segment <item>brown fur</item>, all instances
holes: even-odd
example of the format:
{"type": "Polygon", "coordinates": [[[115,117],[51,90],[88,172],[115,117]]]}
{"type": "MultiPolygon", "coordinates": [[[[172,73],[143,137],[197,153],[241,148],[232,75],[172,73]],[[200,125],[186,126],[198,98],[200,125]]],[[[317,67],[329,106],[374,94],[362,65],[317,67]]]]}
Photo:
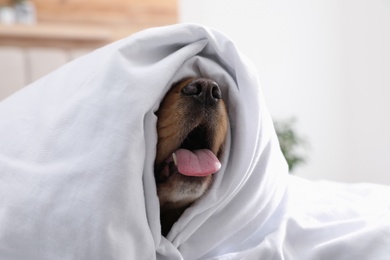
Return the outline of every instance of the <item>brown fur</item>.
{"type": "Polygon", "coordinates": [[[176,172],[168,176],[161,175],[161,170],[165,163],[166,159],[189,139],[193,149],[207,148],[220,158],[223,148],[223,144],[226,136],[228,125],[228,117],[226,108],[224,103],[220,96],[210,101],[212,103],[200,102],[195,95],[189,95],[182,91],[185,87],[196,82],[201,82],[200,84],[211,86],[219,88],[215,82],[208,79],[190,78],[182,80],[178,83],[173,85],[163,100],[156,114],[158,117],[157,129],[158,135],[157,151],[155,161],[155,174],[157,187],[157,191],[160,203],[160,216],[163,236],[167,234],[172,226],[184,211],[188,207],[202,196],[209,188],[212,183],[212,175],[201,177],[196,177],[186,176],[176,172]],[[191,138],[186,138],[191,134],[191,138]],[[195,128],[200,130],[193,131],[195,128]],[[195,140],[191,139],[193,135],[195,140]]]}

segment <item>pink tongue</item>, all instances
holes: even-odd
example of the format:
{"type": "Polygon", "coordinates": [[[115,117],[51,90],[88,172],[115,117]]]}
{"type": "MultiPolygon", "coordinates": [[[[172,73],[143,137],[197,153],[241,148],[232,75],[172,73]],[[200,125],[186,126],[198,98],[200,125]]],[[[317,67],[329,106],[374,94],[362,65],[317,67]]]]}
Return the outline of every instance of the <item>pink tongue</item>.
{"type": "Polygon", "coordinates": [[[221,164],[217,157],[215,156],[213,152],[207,149],[203,149],[197,150],[192,151],[184,149],[180,149],[175,151],[177,167],[179,172],[184,175],[191,176],[206,176],[212,174],[216,172],[221,168],[221,164]]]}

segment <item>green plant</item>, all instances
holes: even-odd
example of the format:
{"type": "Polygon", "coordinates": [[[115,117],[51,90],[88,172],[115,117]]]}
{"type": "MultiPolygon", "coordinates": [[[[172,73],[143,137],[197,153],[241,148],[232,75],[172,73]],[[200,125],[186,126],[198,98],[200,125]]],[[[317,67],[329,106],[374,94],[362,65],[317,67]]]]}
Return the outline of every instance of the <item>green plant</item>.
{"type": "Polygon", "coordinates": [[[274,120],[274,124],[275,128],[279,141],[282,152],[287,161],[289,167],[290,173],[299,165],[304,163],[306,160],[302,153],[303,148],[307,143],[296,131],[295,126],[296,120],[295,118],[291,118],[286,120],[274,120]]]}

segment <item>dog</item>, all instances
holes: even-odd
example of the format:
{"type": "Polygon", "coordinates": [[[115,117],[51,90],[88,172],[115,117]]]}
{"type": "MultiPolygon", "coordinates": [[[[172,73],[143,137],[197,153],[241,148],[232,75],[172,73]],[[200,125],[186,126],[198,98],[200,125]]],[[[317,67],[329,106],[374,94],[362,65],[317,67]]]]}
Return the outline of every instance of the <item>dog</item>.
{"type": "Polygon", "coordinates": [[[158,196],[160,204],[160,217],[162,234],[166,236],[173,225],[185,210],[204,195],[212,184],[213,174],[217,172],[221,166],[220,159],[223,151],[223,147],[227,133],[229,124],[227,108],[222,98],[221,88],[214,80],[203,78],[186,78],[173,85],[164,98],[157,111],[157,128],[158,138],[154,168],[158,196]]]}

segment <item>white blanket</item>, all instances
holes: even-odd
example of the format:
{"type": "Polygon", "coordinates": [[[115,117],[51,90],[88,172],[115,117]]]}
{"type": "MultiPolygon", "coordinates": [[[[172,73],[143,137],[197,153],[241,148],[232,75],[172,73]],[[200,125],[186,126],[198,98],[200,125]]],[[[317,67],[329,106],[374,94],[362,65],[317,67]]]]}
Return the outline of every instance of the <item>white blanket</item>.
{"type": "Polygon", "coordinates": [[[285,161],[280,151],[272,122],[264,103],[255,69],[237,50],[231,41],[216,31],[196,25],[177,25],[147,30],[107,46],[64,66],[0,103],[0,259],[105,259],[300,259],[390,259],[390,188],[371,185],[347,185],[327,183],[314,183],[289,176],[285,161]],[[221,85],[224,99],[228,105],[231,126],[220,171],[216,173],[214,183],[208,194],[186,211],[165,238],[160,235],[159,208],[153,172],[156,141],[156,111],[162,98],[173,82],[188,76],[210,77],[221,85]]]}

